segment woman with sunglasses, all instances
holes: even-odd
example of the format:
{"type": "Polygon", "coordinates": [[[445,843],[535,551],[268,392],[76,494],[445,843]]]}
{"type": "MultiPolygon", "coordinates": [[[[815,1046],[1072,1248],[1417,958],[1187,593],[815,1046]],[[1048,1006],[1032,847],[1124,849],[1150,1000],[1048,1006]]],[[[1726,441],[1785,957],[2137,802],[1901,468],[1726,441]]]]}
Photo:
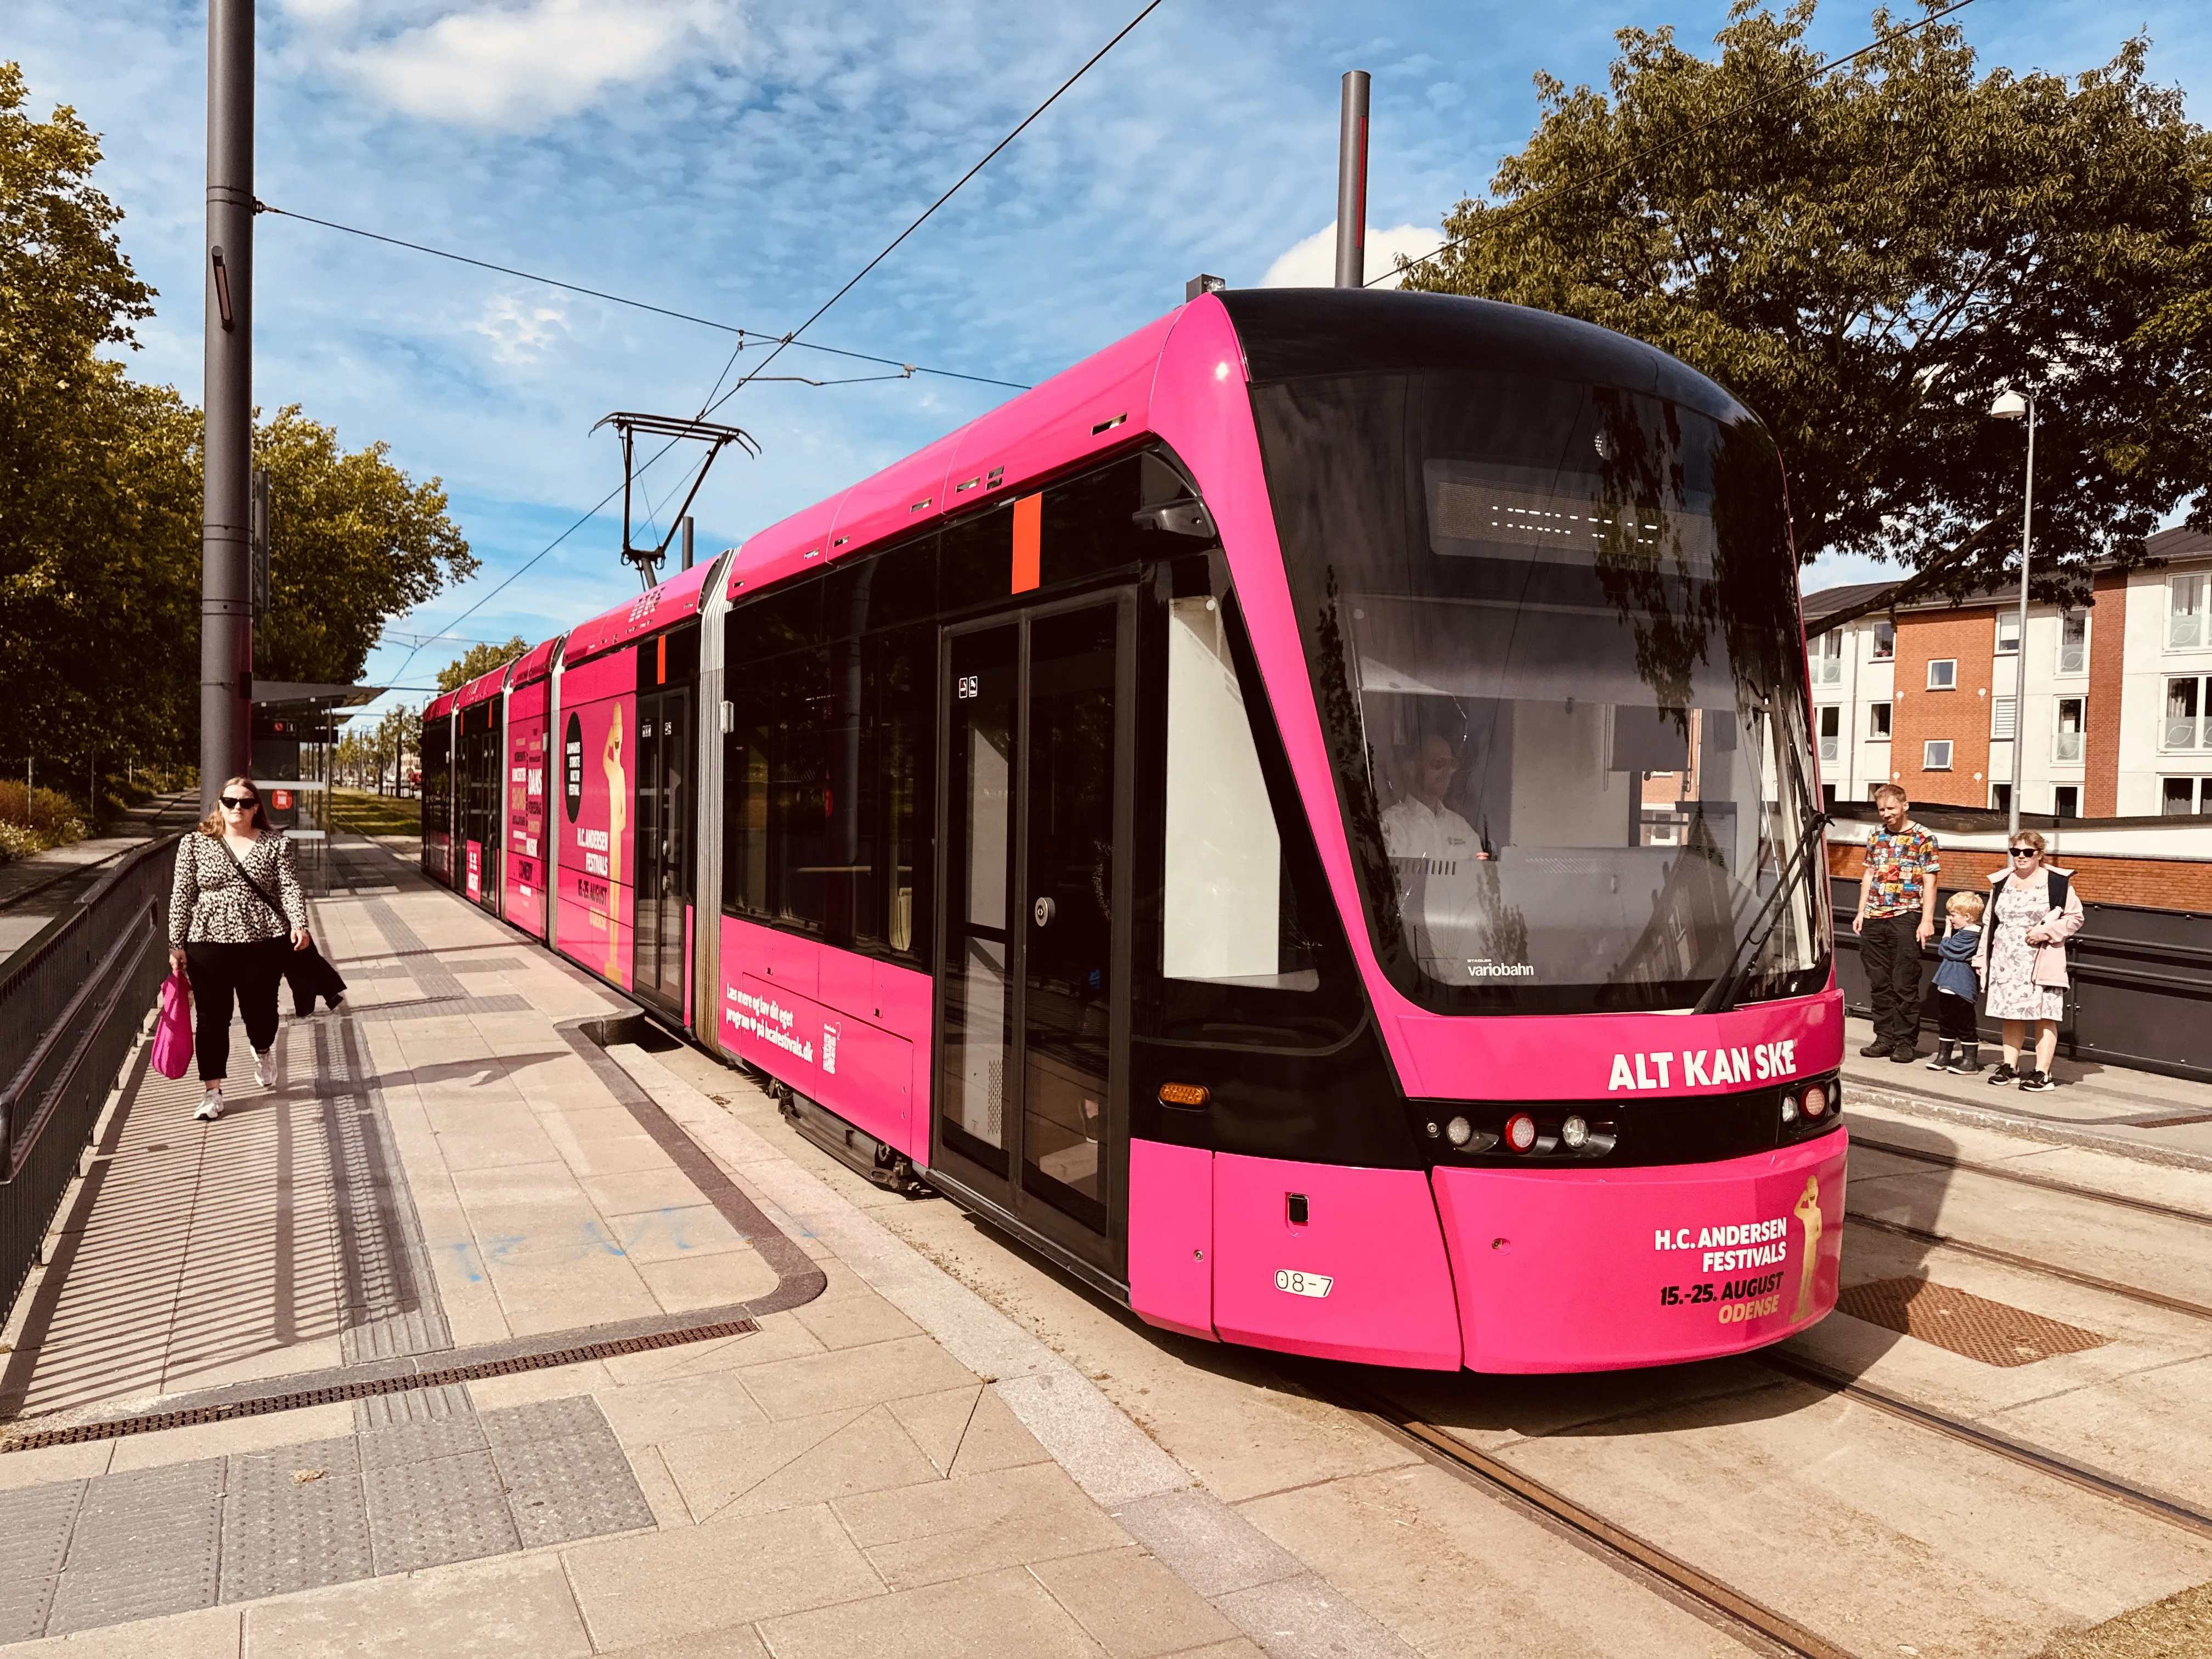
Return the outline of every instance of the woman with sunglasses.
{"type": "Polygon", "coordinates": [[[1991,894],[1975,965],[1986,992],[1986,1012],[2002,1022],[2003,1062],[1986,1079],[1994,1086],[2017,1080],[2022,1090],[2042,1091],[2056,1087],[2051,1075],[2069,976],[2063,942],[2083,926],[2083,907],[2071,886],[2072,872],[2045,865],[2044,836],[2024,830],[2009,839],[2007,868],[1990,875],[1991,894]],[[2016,1072],[2027,1023],[2035,1024],[2033,1069],[2016,1072]]]}
{"type": "Polygon", "coordinates": [[[169,918],[171,966],[188,974],[196,1007],[196,1050],[204,1094],[195,1117],[211,1121],[222,1115],[234,999],[244,1020],[255,1058],[255,1082],[280,1091],[284,1079],[272,1048],[278,1028],[277,990],[289,952],[306,949],[312,941],[290,841],[269,828],[252,780],[234,776],[223,785],[216,809],[179,844],[169,918]]]}

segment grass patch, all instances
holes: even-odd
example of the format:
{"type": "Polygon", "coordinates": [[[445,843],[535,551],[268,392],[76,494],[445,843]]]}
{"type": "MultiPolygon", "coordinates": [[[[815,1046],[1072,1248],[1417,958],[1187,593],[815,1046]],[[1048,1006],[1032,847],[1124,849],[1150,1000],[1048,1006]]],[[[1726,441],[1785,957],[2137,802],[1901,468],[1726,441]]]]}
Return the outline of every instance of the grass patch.
{"type": "Polygon", "coordinates": [[[2131,1611],[2094,1627],[2061,1640],[2045,1650],[2044,1659],[2197,1659],[2212,1651],[2212,1583],[2207,1583],[2131,1611]]]}
{"type": "Polygon", "coordinates": [[[341,787],[333,789],[332,812],[337,829],[368,836],[419,836],[421,830],[421,803],[419,798],[397,798],[364,790],[341,787]]]}

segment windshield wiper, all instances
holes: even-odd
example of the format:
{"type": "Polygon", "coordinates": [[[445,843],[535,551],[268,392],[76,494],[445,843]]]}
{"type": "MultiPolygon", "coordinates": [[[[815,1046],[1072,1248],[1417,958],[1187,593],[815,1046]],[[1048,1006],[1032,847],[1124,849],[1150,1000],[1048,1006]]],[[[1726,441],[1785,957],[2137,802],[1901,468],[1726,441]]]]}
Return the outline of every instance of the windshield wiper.
{"type": "Polygon", "coordinates": [[[1709,987],[1691,1012],[1700,1015],[1729,1011],[1735,1006],[1747,968],[1782,917],[1778,909],[1771,921],[1768,915],[1793,887],[1801,862],[1832,818],[1824,810],[1813,814],[1784,867],[1780,880],[1754,916],[1723,973],[1709,987]]]}

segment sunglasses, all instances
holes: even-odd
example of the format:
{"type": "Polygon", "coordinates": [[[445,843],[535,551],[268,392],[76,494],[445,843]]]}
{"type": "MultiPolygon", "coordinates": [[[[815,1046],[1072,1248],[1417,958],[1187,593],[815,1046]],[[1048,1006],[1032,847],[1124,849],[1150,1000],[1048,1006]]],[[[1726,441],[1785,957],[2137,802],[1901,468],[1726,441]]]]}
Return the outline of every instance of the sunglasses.
{"type": "Polygon", "coordinates": [[[220,803],[223,807],[235,811],[247,811],[258,805],[258,799],[252,797],[239,798],[227,796],[220,798],[220,803]]]}
{"type": "Polygon", "coordinates": [[[2011,856],[2014,858],[2031,858],[2039,856],[2038,849],[2031,848],[2016,848],[2009,849],[2011,856]]]}

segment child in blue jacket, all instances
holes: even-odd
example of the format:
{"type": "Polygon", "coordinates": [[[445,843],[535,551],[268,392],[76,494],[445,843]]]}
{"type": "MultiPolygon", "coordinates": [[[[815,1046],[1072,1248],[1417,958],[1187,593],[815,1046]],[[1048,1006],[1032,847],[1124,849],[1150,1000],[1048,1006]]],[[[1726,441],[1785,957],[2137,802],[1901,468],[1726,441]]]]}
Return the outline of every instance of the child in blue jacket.
{"type": "Polygon", "coordinates": [[[1946,903],[1948,927],[1938,949],[1941,960],[1936,976],[1939,1044],[1928,1068],[1969,1076],[1980,1072],[1974,1006],[1981,987],[1973,963],[1978,945],[1984,900],[1973,891],[1955,892],[1946,903]]]}

